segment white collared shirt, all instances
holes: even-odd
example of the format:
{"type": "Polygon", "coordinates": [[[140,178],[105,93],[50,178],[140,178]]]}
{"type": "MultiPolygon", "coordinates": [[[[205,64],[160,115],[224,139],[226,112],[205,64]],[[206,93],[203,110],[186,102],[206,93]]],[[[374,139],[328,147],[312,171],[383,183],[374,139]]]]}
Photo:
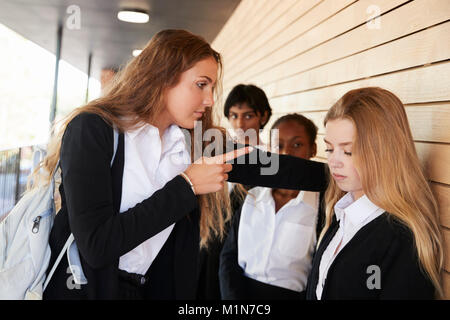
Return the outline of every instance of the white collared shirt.
{"type": "Polygon", "coordinates": [[[292,199],[275,214],[275,203],[270,188],[257,187],[250,190],[243,204],[238,233],[238,263],[243,269],[247,277],[272,285],[281,287],[299,292],[305,290],[308,276],[311,268],[312,256],[316,242],[316,227],[318,215],[319,197],[319,192],[311,192],[301,191],[296,198],[292,199]]]}
{"type": "MultiPolygon", "coordinates": [[[[162,188],[166,183],[185,170],[191,162],[190,155],[187,149],[183,132],[178,126],[172,125],[166,129],[161,140],[158,128],[146,123],[143,127],[124,133],[124,143],[125,155],[120,213],[125,211],[148,198],[156,191],[162,188]]],[[[120,257],[119,268],[131,273],[145,274],[171,233],[173,224],[120,257]]],[[[157,214],[165,214],[164,211],[157,214]]]]}
{"type": "Polygon", "coordinates": [[[334,209],[337,221],[339,221],[339,228],[323,254],[320,262],[319,271],[319,278],[316,290],[317,299],[321,299],[323,289],[329,269],[336,257],[360,229],[379,216],[385,211],[374,204],[364,195],[355,201],[352,194],[349,192],[338,201],[335,206],[334,209]]]}

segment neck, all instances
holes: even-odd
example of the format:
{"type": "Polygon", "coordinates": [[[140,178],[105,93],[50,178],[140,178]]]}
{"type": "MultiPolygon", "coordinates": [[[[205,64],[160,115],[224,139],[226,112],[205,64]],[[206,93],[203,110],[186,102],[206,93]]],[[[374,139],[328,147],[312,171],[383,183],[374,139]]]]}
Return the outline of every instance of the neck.
{"type": "Polygon", "coordinates": [[[275,213],[276,213],[288,202],[292,199],[296,198],[298,195],[300,191],[296,190],[280,189],[272,189],[272,196],[275,202],[275,213]]]}
{"type": "Polygon", "coordinates": [[[161,114],[160,116],[155,119],[154,123],[151,123],[151,125],[156,126],[154,127],[158,128],[160,138],[162,139],[163,135],[165,131],[171,124],[171,123],[168,118],[163,115],[165,114],[161,114]]]}
{"type": "Polygon", "coordinates": [[[274,196],[274,198],[279,198],[292,199],[298,196],[298,195],[300,191],[298,190],[280,189],[272,189],[272,196],[274,196]]]}
{"type": "Polygon", "coordinates": [[[357,191],[353,191],[352,194],[354,201],[355,201],[362,197],[363,195],[364,197],[364,192],[363,190],[359,190],[357,191]]]}

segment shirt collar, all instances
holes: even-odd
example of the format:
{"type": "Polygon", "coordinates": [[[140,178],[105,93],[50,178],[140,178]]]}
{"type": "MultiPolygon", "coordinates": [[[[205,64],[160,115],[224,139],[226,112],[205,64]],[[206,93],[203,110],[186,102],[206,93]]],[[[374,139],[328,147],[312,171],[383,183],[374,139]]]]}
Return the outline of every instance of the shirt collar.
{"type": "Polygon", "coordinates": [[[381,209],[379,207],[372,203],[366,195],[364,195],[355,201],[352,194],[349,192],[337,202],[334,208],[335,210],[336,218],[339,222],[343,218],[344,214],[346,219],[354,225],[359,225],[368,217],[376,211],[381,209]]]}
{"type": "Polygon", "coordinates": [[[152,135],[157,134],[159,135],[158,129],[155,127],[147,123],[140,122],[140,123],[136,125],[137,127],[126,132],[126,135],[132,139],[135,139],[138,135],[145,134],[149,131],[152,135]]]}
{"type": "Polygon", "coordinates": [[[271,197],[271,188],[263,187],[257,187],[250,189],[248,192],[250,195],[255,197],[255,202],[266,202],[270,201],[271,197]]]}
{"type": "MultiPolygon", "coordinates": [[[[178,126],[173,124],[168,127],[164,132],[162,137],[163,143],[162,142],[163,147],[162,154],[170,150],[177,152],[181,151],[186,149],[186,143],[185,136],[182,130],[178,126]]],[[[158,128],[150,124],[146,123],[140,123],[138,128],[128,131],[127,132],[127,136],[134,140],[138,135],[144,135],[157,136],[159,139],[159,132],[158,128]]]]}
{"type": "Polygon", "coordinates": [[[176,125],[171,125],[166,130],[163,135],[163,148],[162,153],[170,152],[175,153],[182,151],[189,152],[187,149],[187,143],[186,138],[181,128],[176,125]]]}
{"type": "Polygon", "coordinates": [[[314,209],[318,209],[318,194],[317,192],[305,191],[301,191],[298,197],[296,198],[308,205],[312,208],[314,209]],[[300,197],[301,195],[301,199],[300,197]]]}

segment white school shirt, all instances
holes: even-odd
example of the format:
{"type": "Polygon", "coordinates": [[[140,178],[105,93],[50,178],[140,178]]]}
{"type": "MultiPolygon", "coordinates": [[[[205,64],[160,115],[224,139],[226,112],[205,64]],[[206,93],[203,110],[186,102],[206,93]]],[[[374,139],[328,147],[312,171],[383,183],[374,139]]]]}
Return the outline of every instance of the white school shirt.
{"type": "Polygon", "coordinates": [[[246,276],[264,283],[300,292],[306,289],[307,280],[311,267],[312,256],[316,242],[316,227],[318,215],[319,199],[320,193],[301,191],[296,198],[292,199],[287,203],[275,214],[275,202],[272,196],[270,188],[257,187],[250,190],[243,204],[238,233],[238,263],[243,269],[246,276]]]}
{"type": "Polygon", "coordinates": [[[316,289],[316,295],[318,300],[320,301],[329,268],[339,253],[361,228],[385,212],[385,211],[374,204],[364,195],[355,201],[352,194],[349,192],[336,203],[334,210],[339,226],[337,231],[333,238],[324,252],[321,259],[319,269],[319,278],[316,289]],[[337,251],[336,249],[340,243],[339,249],[337,251]]]}
{"type": "MultiPolygon", "coordinates": [[[[168,182],[185,170],[191,162],[190,155],[187,148],[183,132],[178,126],[172,125],[166,129],[161,140],[158,129],[150,124],[146,124],[142,127],[124,134],[124,144],[125,154],[120,213],[125,211],[148,198],[156,191],[160,189],[168,182]]],[[[124,270],[130,273],[145,274],[168,238],[174,226],[173,224],[120,257],[119,264],[119,269],[124,270]]],[[[164,211],[157,214],[166,214],[164,211]]]]}

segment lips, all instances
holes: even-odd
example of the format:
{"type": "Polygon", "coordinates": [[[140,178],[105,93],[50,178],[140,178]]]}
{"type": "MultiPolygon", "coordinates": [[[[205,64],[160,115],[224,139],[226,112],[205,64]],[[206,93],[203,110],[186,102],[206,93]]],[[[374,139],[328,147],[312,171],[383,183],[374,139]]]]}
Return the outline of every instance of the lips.
{"type": "Polygon", "coordinates": [[[194,114],[195,116],[200,118],[201,117],[203,116],[204,112],[199,112],[195,111],[194,114]]]}
{"type": "Polygon", "coordinates": [[[337,181],[341,181],[345,179],[347,177],[342,175],[341,175],[334,173],[332,175],[335,180],[337,181]]]}

